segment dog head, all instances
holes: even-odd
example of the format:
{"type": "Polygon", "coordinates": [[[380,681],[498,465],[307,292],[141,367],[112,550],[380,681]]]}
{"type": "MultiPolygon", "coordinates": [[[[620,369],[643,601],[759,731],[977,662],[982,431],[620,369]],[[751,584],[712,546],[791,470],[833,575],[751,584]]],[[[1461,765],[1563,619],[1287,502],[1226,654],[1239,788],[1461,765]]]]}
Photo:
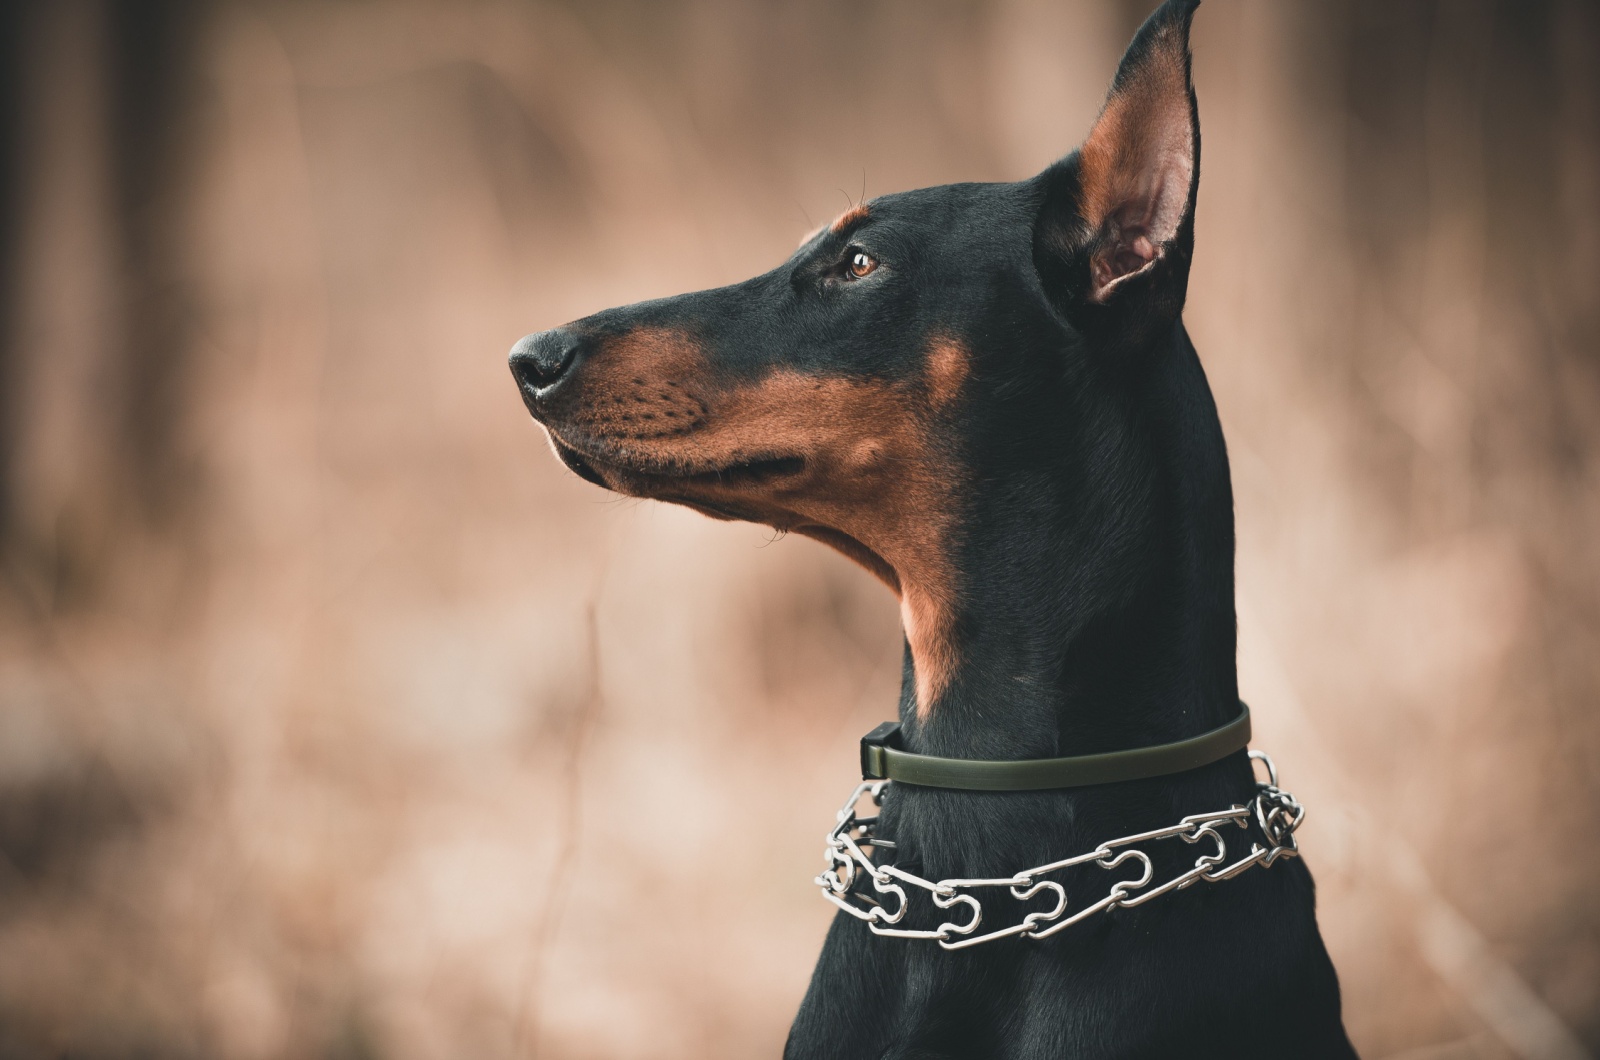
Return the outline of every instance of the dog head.
{"type": "Polygon", "coordinates": [[[1010,184],[957,184],[887,195],[852,208],[813,235],[777,269],[732,286],[613,309],[520,340],[511,353],[511,368],[527,407],[548,432],[557,455],[579,476],[618,493],[679,503],[718,518],[753,521],[822,540],[867,567],[899,594],[914,665],[918,711],[932,708],[960,657],[957,627],[964,586],[962,558],[998,507],[1028,504],[1030,483],[1094,513],[1130,485],[1100,475],[1095,451],[1117,443],[1119,409],[1182,312],[1192,245],[1192,217],[1198,170],[1198,126],[1190,81],[1188,27],[1197,0],[1168,0],[1142,27],[1123,59],[1102,113],[1081,148],[1032,179],[1010,184]]]}

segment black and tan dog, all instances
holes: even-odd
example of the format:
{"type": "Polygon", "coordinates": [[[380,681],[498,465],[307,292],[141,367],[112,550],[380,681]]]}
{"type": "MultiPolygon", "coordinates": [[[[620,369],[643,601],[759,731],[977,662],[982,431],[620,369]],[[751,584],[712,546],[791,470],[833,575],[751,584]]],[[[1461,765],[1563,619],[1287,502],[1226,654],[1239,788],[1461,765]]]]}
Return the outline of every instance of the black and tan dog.
{"type": "MultiPolygon", "coordinates": [[[[1123,60],[1101,115],[1081,148],[1034,178],[1011,184],[959,184],[888,195],[846,212],[773,271],[733,286],[610,310],[518,342],[510,363],[525,402],[574,473],[619,493],[680,503],[718,518],[754,521],[822,540],[866,567],[900,598],[906,646],[900,714],[908,750],[957,758],[1022,759],[1114,750],[1180,739],[1222,725],[1237,712],[1231,487],[1223,436],[1204,374],[1180,319],[1192,251],[1200,137],[1189,71],[1188,27],[1197,0],[1169,0],[1142,27],[1123,60]]],[[[1316,927],[1312,880],[1300,861],[1290,862],[1087,921],[1044,941],[1012,939],[952,954],[931,943],[879,938],[842,913],[834,924],[787,1044],[791,1058],[1349,1056],[1336,977],[1316,927]]],[[[1242,750],[1207,767],[1157,779],[1059,791],[986,793],[897,785],[881,812],[899,864],[928,878],[1002,876],[1191,814],[1248,801],[1255,787],[1242,750]]]]}

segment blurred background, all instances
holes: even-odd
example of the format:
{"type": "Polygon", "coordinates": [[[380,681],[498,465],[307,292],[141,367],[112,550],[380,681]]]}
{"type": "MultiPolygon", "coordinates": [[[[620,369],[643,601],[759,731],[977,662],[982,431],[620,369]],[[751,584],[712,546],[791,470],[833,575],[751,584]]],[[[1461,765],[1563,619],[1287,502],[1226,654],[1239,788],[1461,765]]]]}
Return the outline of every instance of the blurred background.
{"type": "MultiPolygon", "coordinates": [[[[610,305],[739,280],[785,259],[801,234],[859,198],[914,186],[1026,177],[1078,143],[1149,0],[977,0],[208,3],[201,0],[60,0],[0,9],[0,1057],[735,1058],[777,1055],[832,912],[810,884],[861,733],[893,712],[901,657],[895,604],[875,581],[819,545],[606,495],[561,470],[522,407],[503,362],[515,338],[610,305]]],[[[1242,687],[1287,784],[1311,806],[1304,839],[1354,1041],[1367,1057],[1584,1057],[1600,1049],[1600,10],[1579,0],[1207,1],[1194,25],[1204,169],[1187,322],[1212,379],[1233,459],[1238,519],[1242,687]]]]}

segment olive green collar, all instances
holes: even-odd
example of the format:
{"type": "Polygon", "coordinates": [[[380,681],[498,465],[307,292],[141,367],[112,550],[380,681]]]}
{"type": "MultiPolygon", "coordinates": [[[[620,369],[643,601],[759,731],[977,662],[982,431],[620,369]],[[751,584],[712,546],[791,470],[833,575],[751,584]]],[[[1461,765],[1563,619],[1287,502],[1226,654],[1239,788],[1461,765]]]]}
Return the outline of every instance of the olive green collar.
{"type": "Polygon", "coordinates": [[[1239,716],[1218,728],[1185,740],[1113,752],[1046,759],[1002,760],[955,759],[911,753],[900,748],[900,722],[884,722],[861,739],[862,776],[866,780],[888,780],[921,786],[986,791],[1010,791],[1056,789],[1151,778],[1191,770],[1211,763],[1248,746],[1251,736],[1249,708],[1241,702],[1239,716]]]}

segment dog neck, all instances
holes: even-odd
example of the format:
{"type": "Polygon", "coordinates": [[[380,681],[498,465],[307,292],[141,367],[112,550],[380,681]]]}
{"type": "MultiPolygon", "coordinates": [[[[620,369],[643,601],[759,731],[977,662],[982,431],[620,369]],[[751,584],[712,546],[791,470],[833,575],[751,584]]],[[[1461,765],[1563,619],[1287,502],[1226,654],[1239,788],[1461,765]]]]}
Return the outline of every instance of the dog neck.
{"type": "Polygon", "coordinates": [[[1232,501],[1226,453],[1214,404],[1193,346],[1179,323],[1165,348],[1154,353],[1130,403],[1116,408],[1064,408],[1048,419],[1055,434],[1032,447],[1045,461],[999,480],[976,502],[959,555],[962,589],[952,617],[956,662],[944,692],[930,710],[917,711],[916,663],[908,646],[900,711],[910,749],[953,757],[1028,758],[1110,751],[1181,739],[1221,725],[1237,712],[1232,501]]]}

